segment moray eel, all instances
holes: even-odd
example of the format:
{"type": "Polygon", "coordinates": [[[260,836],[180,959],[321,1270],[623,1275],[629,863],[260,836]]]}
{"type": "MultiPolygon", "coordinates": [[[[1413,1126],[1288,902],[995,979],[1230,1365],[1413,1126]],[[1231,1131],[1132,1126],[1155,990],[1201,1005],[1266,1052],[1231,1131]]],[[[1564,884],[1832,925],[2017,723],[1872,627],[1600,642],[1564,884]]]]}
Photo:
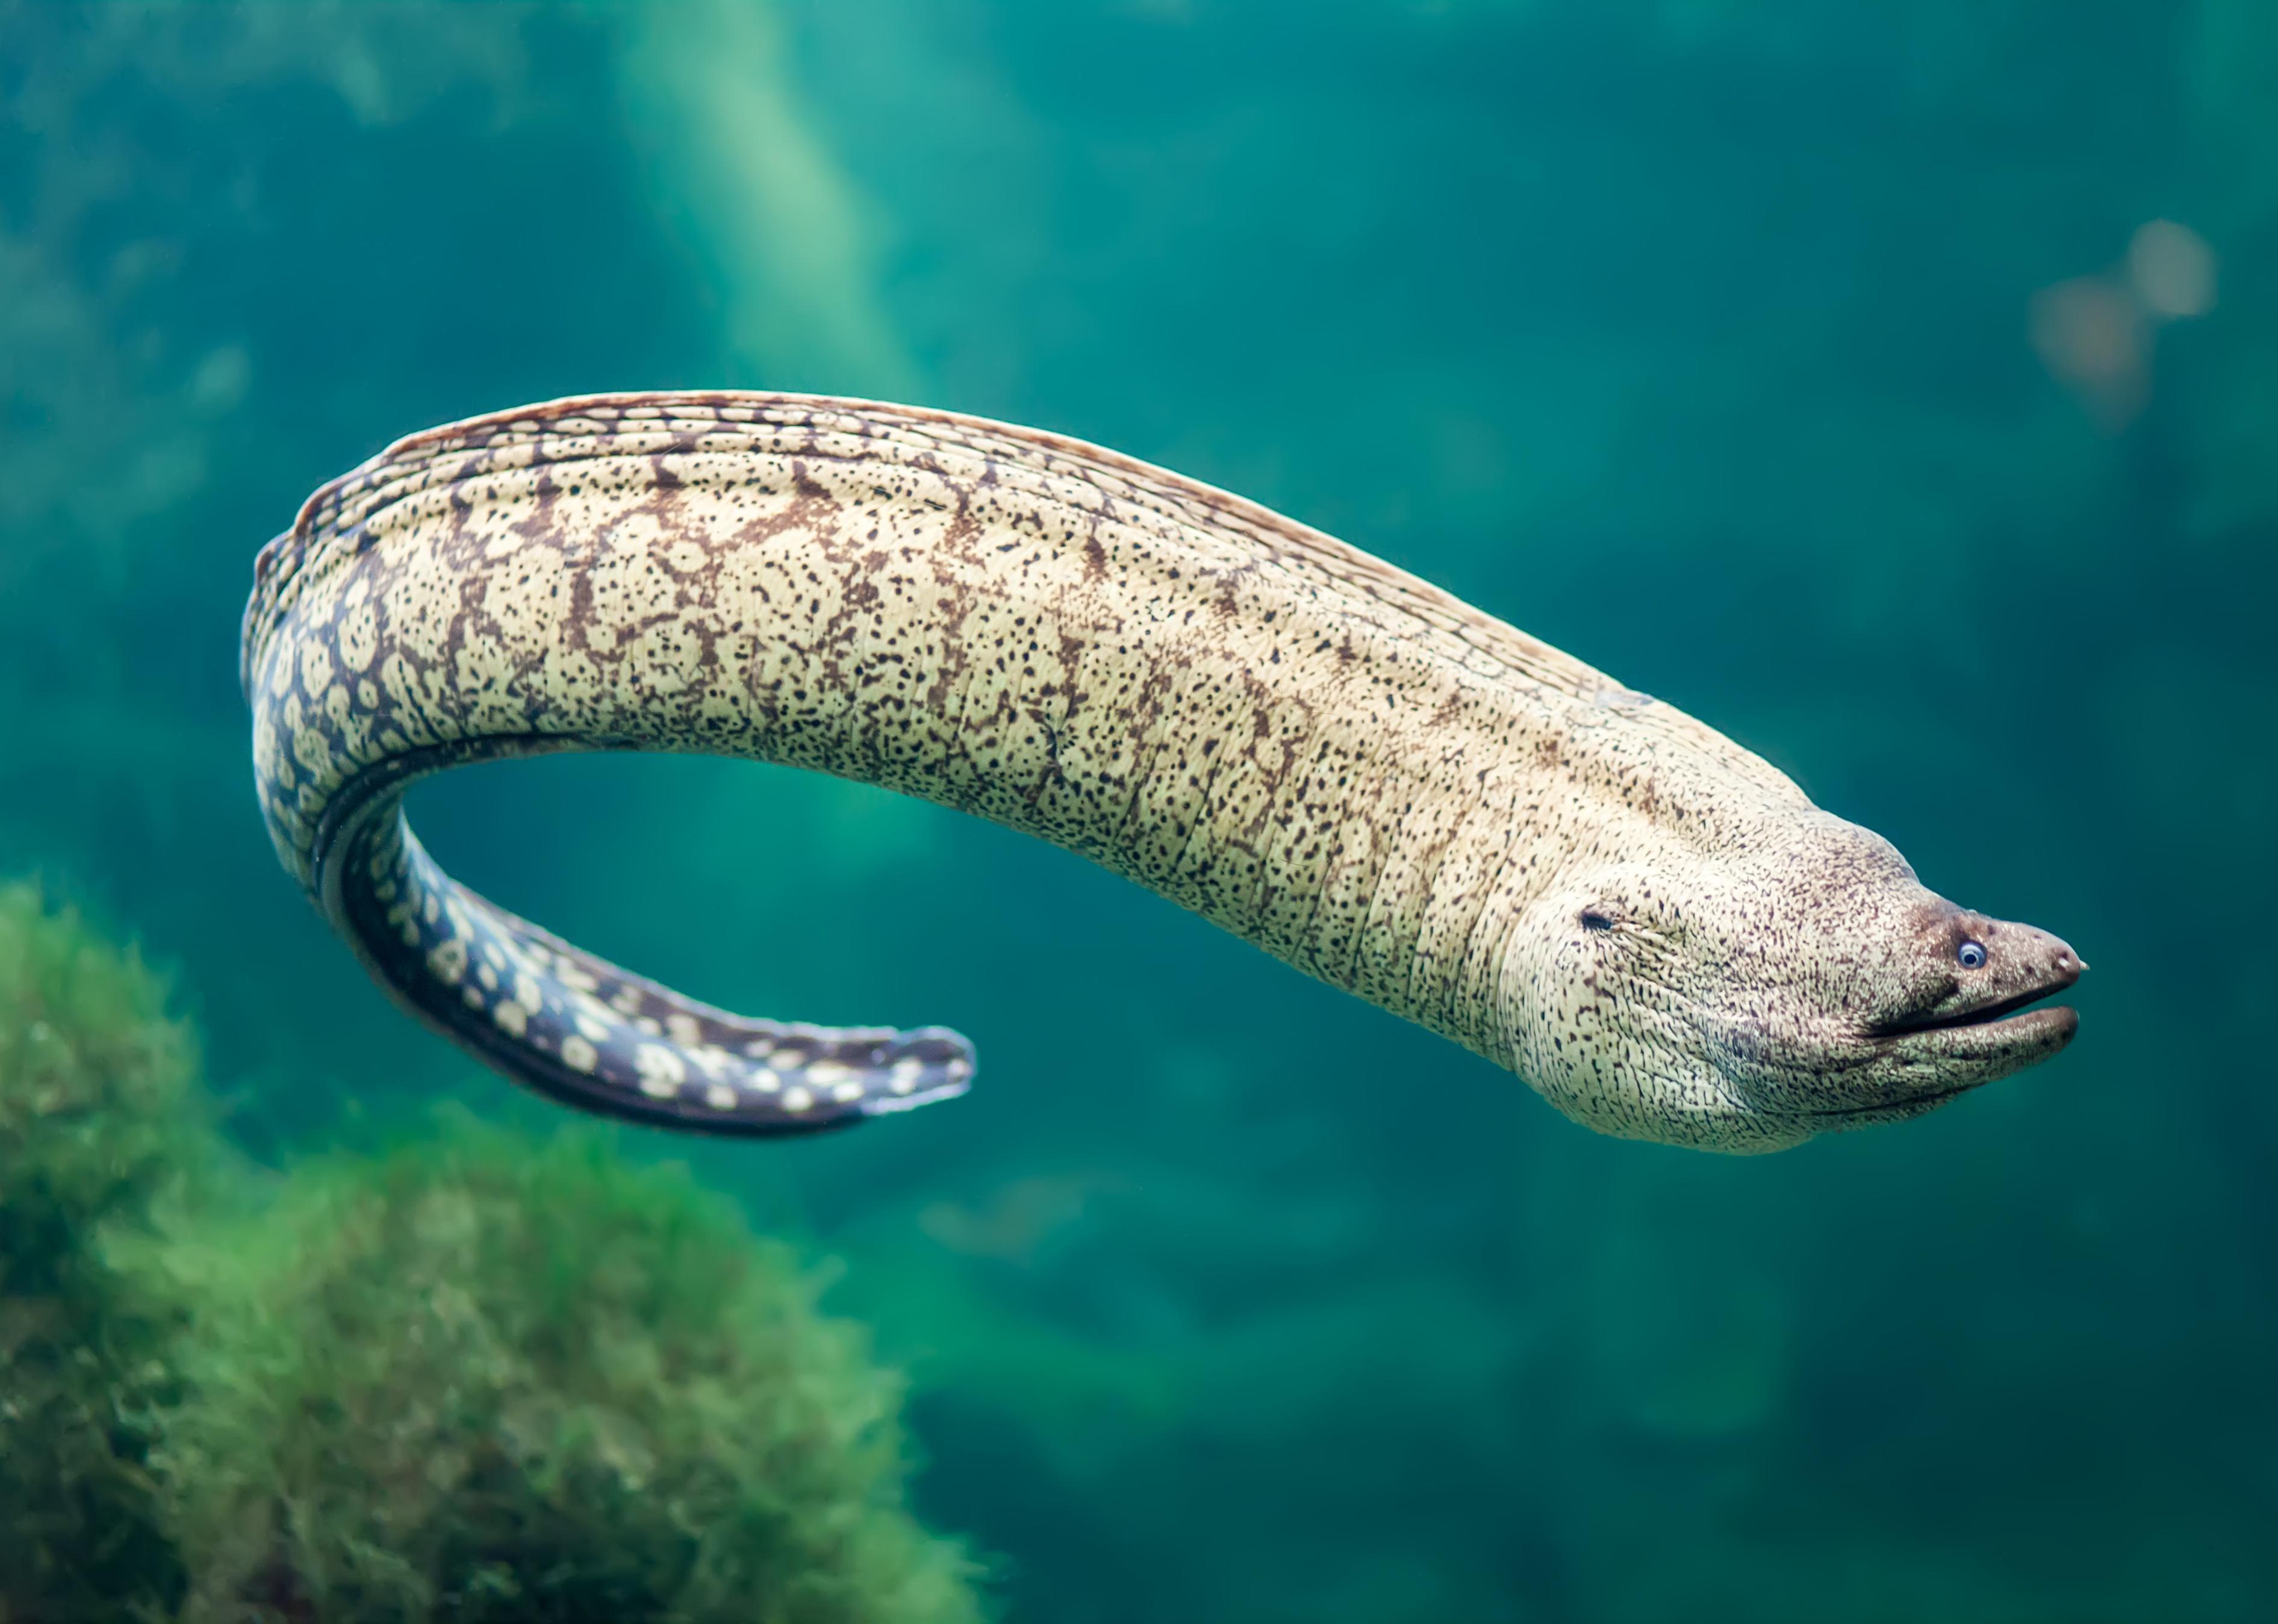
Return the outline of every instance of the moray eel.
{"type": "Polygon", "coordinates": [[[937,410],[792,395],[701,393],[585,396],[483,417],[414,435],[319,490],[259,556],[241,643],[259,798],[279,855],[372,975],[409,1010],[513,1078],[576,1107],[689,1131],[777,1135],[837,1126],[963,1092],[974,1053],[954,1030],[830,1028],[749,1018],[701,1004],[586,954],[452,881],[410,833],[401,808],[415,780],[460,763],[562,750],[644,749],[749,756],[885,785],[1054,841],[1171,899],[1312,975],[1410,1019],[1517,1073],[1565,1114],[1607,1133],[1724,1151],[1773,1150],[1825,1130],[1912,1116],[2056,1053],[2075,1032],[2072,1009],[2025,1007],[2074,982],[2085,966],[2045,931],[1963,910],[1926,889],[1889,842],[1815,807],[1787,777],[1705,725],[1365,553],[1244,500],[1075,440],[937,410]]]}

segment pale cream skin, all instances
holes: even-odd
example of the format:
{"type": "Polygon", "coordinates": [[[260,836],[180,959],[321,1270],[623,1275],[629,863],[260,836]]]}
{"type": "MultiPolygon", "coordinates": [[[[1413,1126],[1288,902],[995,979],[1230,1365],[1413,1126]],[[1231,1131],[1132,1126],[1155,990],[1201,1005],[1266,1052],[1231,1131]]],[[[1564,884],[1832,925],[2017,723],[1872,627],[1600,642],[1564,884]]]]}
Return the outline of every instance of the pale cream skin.
{"type": "Polygon", "coordinates": [[[503,914],[438,870],[400,821],[403,788],[425,772],[504,754],[627,747],[733,754],[856,778],[980,815],[1076,850],[1323,978],[1510,1067],[1574,1118],[1606,1132],[1731,1152],[1778,1148],[1829,1130],[1915,1114],[2056,1053],[2075,1030],[2069,1009],[1996,1015],[2077,978],[2078,957],[2045,932],[1963,913],[1924,889],[1885,841],[1815,808],[1785,777],[1713,731],[1365,554],[1241,499],[1075,440],[941,412],[809,396],[713,394],[590,397],[503,413],[417,434],[318,493],[263,555],[246,622],[245,668],[261,796],[280,856],[398,1000],[509,1075],[577,1106],[696,1131],[780,1134],[836,1125],[961,1092],[973,1071],[971,1046],[948,1030],[828,1029],[753,1020],[692,1003],[503,914]]]}

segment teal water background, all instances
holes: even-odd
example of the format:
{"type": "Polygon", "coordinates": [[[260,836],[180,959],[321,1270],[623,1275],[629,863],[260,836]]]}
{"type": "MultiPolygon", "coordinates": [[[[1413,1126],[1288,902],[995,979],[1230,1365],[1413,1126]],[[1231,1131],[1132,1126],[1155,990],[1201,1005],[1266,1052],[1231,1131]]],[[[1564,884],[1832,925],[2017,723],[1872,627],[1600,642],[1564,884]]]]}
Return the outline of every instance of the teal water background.
{"type": "Polygon", "coordinates": [[[395,1015],[278,870],[255,815],[234,644],[253,553],[318,482],[429,423],[569,392],[715,384],[886,395],[1065,430],[1245,493],[1397,562],[1728,732],[1899,846],[1947,895],[2062,932],[2092,961],[2074,1051],[1923,1121],[1738,1161],[1594,1138],[1498,1070],[1321,987],[1061,852],[866,788],[733,762],[587,758],[479,769],[424,791],[413,813],[455,874],[588,946],[730,1007],[807,1019],[958,1023],[984,1057],[970,1099],[822,1143],[720,1146],[626,1133],[625,1154],[684,1157],[772,1227],[845,1260],[833,1298],[913,1374],[925,1514],[1005,1558],[1010,1617],[1059,1624],[1476,1624],[1557,1620],[2251,1620],[2278,1616],[2278,1078],[2270,1058],[2278,732],[2278,12],[2257,0],[1446,0],[1441,4],[882,0],[648,7],[88,5],[0,3],[0,870],[44,872],[176,965],[249,1145],[309,1145],[445,1095],[539,1122],[540,1108],[395,1015]]]}

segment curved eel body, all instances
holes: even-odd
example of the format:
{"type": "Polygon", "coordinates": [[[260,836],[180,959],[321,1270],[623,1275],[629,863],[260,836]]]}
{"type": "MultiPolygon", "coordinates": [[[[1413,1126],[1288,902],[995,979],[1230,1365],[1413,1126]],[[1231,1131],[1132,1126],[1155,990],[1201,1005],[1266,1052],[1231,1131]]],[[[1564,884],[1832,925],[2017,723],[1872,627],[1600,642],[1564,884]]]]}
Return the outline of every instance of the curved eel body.
{"type": "Polygon", "coordinates": [[[510,1076],[578,1107],[690,1130],[768,1134],[824,1129],[963,1092],[974,1055],[950,1030],[834,1029],[751,1019],[705,1006],[597,959],[487,902],[441,873],[402,820],[405,791],[424,775],[473,760],[579,748],[692,751],[752,757],[854,778],[992,819],[1080,852],[1317,976],[1517,1071],[1561,1108],[1601,1130],[1726,1150],[1772,1149],[1826,1128],[1911,1115],[2060,1048],[2074,1030],[2068,1009],[1999,1017],[2078,976],[2079,961],[2056,938],[1964,912],[1926,892],[1887,843],[1816,808],[1781,773],[1708,728],[1360,551],[1243,500],[1074,440],[939,411],[794,395],[690,394],[572,398],[414,434],[317,493],[260,557],[242,643],[259,795],[278,853],[376,978],[414,1013],[510,1076]]]}

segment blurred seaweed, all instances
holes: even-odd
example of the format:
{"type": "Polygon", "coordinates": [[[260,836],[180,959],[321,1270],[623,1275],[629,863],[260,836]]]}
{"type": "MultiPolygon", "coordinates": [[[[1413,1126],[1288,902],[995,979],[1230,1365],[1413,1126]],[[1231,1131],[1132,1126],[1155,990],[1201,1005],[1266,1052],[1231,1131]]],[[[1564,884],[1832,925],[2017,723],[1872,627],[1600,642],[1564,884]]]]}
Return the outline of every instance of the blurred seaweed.
{"type": "Polygon", "coordinates": [[[124,1617],[134,1604],[166,1599],[180,1587],[180,1562],[162,1531],[162,1497],[148,1465],[157,1410],[179,1395],[170,1360],[174,1306],[106,1255],[105,1237],[147,1228],[157,1207],[179,1199],[219,1151],[195,1087],[193,1035],[167,1012],[168,985],[135,954],[111,946],[73,910],[54,908],[35,886],[0,885],[0,1619],[39,1620],[124,1617]]]}
{"type": "Polygon", "coordinates": [[[927,1535],[906,1512],[899,1383],[870,1365],[859,1328],[817,1312],[821,1278],[679,1169],[635,1165],[598,1131],[541,1140],[463,1122],[382,1155],[332,1154],[273,1175],[233,1161],[212,1130],[187,1026],[167,1015],[165,982],[27,885],[0,889],[0,1619],[56,1621],[140,1616],[202,1620],[736,1620],[776,1624],[965,1624],[982,1616],[962,1548],[927,1535]]]}
{"type": "Polygon", "coordinates": [[[604,1135],[572,1132],[546,1143],[464,1123],[379,1159],[338,1157],[296,1168],[276,1199],[241,1219],[177,1231],[150,1258],[195,1311],[174,1352],[187,1401],[164,1413],[154,1467],[167,1488],[170,1526],[193,1569],[185,1620],[294,1619],[660,1619],[806,1624],[979,1620],[959,1550],[924,1535],[903,1511],[897,1386],[868,1367],[856,1328],[815,1313],[815,1282],[783,1247],[756,1242],[731,1206],[675,1170],[628,1164],[604,1135]]]}

